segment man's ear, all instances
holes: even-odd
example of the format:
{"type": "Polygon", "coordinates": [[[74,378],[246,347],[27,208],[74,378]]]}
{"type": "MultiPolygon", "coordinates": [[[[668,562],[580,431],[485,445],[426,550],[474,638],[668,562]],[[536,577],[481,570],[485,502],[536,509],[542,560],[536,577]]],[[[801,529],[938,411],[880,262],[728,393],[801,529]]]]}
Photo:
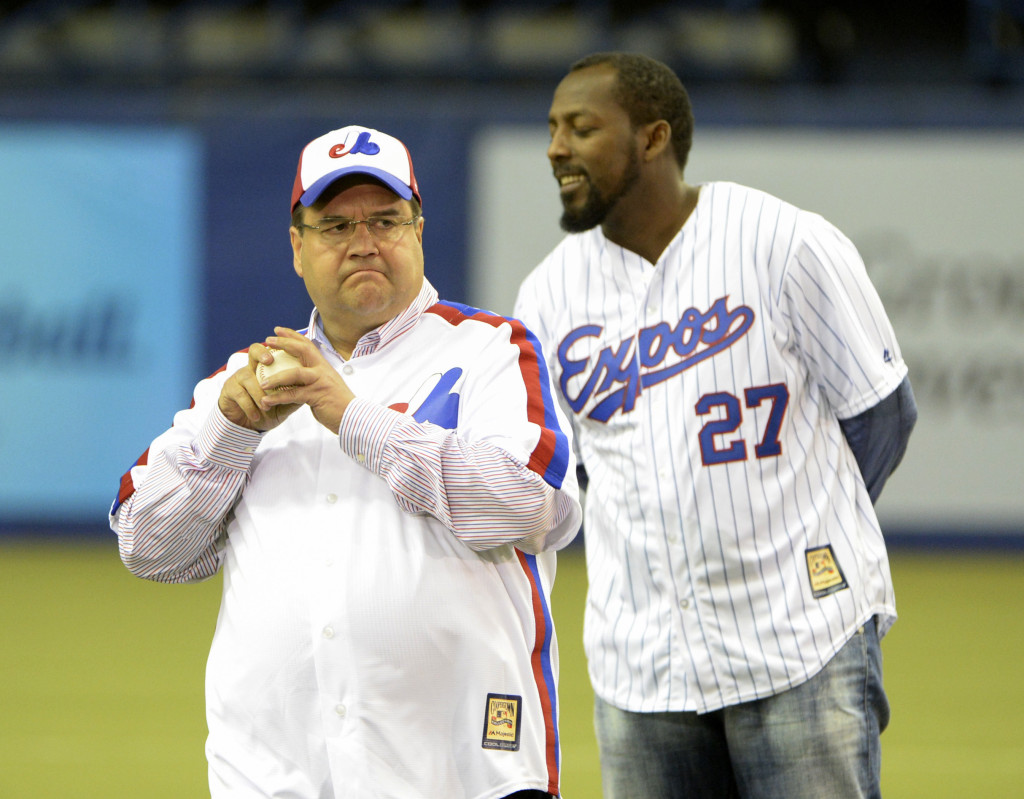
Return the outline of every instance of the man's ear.
{"type": "Polygon", "coordinates": [[[299,277],[303,277],[301,258],[301,252],[303,244],[303,240],[302,233],[296,227],[292,226],[289,231],[290,233],[290,240],[293,251],[293,267],[296,273],[299,277]]]}
{"type": "Polygon", "coordinates": [[[651,162],[671,147],[671,125],[665,120],[658,120],[643,126],[646,136],[646,145],[644,149],[644,159],[651,162]]]}

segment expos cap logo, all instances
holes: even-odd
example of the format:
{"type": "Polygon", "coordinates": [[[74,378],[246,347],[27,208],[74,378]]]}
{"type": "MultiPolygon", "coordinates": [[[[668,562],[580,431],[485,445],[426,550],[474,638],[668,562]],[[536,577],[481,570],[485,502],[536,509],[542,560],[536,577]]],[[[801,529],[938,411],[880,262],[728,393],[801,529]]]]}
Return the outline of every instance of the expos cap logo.
{"type": "Polygon", "coordinates": [[[362,131],[358,136],[354,144],[347,146],[347,144],[336,144],[331,147],[328,154],[332,158],[340,158],[350,154],[356,154],[375,155],[380,152],[380,148],[377,144],[370,141],[370,133],[367,131],[362,131]]]}

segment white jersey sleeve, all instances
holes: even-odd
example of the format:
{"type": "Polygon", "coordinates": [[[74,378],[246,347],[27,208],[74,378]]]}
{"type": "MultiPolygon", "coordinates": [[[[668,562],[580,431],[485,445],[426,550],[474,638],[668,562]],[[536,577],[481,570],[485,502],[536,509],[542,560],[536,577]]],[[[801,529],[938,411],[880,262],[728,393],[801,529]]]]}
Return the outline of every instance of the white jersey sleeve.
{"type": "Polygon", "coordinates": [[[893,329],[857,250],[845,235],[819,215],[802,211],[798,216],[795,249],[784,274],[779,300],[780,311],[786,318],[806,363],[827,397],[837,417],[844,420],[871,408],[894,391],[907,372],[893,329]]]}

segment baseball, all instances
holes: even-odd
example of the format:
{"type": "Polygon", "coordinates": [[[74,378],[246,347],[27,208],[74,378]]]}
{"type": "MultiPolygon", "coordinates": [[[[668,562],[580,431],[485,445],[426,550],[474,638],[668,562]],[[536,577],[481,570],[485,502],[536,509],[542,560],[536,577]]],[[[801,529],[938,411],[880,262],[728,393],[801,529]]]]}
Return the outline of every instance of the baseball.
{"type": "Polygon", "coordinates": [[[277,373],[286,370],[302,366],[301,361],[297,358],[282,350],[270,348],[270,351],[274,358],[273,362],[270,364],[259,363],[256,368],[256,374],[258,379],[261,383],[268,378],[277,373]]]}

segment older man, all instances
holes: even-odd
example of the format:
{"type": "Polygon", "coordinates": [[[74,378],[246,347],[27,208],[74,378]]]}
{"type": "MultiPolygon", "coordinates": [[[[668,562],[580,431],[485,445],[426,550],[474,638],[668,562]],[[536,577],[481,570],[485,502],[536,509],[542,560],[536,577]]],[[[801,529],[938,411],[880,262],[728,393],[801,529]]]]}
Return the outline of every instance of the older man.
{"type": "Polygon", "coordinates": [[[296,270],[315,305],[306,331],[277,327],[273,336],[229,357],[226,368],[197,384],[193,402],[124,477],[110,516],[124,563],[139,577],[166,582],[200,581],[223,569],[223,599],[207,667],[208,761],[212,796],[389,799],[540,797],[558,794],[557,651],[548,607],[556,550],[572,540],[580,523],[572,446],[535,339],[519,322],[441,300],[424,276],[421,202],[408,151],[400,141],[378,131],[352,126],[321,135],[303,149],[295,181],[290,234],[296,270]]]}

